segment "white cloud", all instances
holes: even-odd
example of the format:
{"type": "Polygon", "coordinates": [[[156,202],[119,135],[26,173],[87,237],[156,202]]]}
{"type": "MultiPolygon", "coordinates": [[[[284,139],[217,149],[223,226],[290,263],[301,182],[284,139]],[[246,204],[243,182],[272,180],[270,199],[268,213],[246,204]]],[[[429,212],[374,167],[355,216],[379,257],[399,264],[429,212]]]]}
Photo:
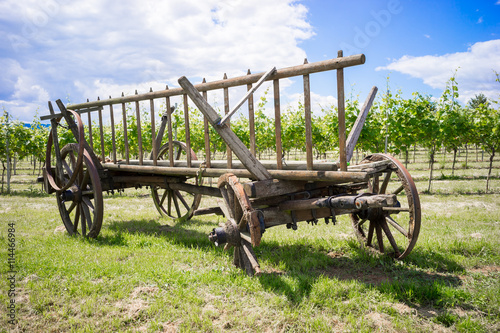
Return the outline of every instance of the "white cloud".
{"type": "Polygon", "coordinates": [[[138,1],[62,0],[51,0],[43,1],[29,0],[21,1],[8,0],[1,3],[0,18],[12,22],[12,30],[5,33],[1,40],[11,44],[13,52],[10,56],[0,56],[0,61],[17,61],[18,65],[30,74],[30,78],[12,76],[10,80],[14,90],[8,95],[0,95],[0,99],[31,103],[48,96],[63,99],[68,95],[72,102],[79,102],[99,96],[118,96],[122,93],[132,93],[136,89],[164,89],[166,83],[171,87],[177,86],[177,78],[183,75],[196,80],[206,77],[207,81],[222,78],[225,71],[229,77],[246,74],[248,67],[254,72],[264,71],[274,66],[278,68],[299,64],[306,56],[305,51],[298,46],[299,42],[313,36],[314,32],[307,20],[307,8],[293,0],[255,0],[251,1],[235,0],[176,0],[159,2],[151,0],[138,1]]]}
{"type": "Polygon", "coordinates": [[[500,39],[483,42],[478,42],[473,45],[465,52],[460,52],[441,55],[431,55],[416,57],[406,55],[397,60],[393,60],[389,65],[376,68],[376,70],[387,70],[399,72],[410,75],[412,77],[422,79],[424,83],[435,89],[444,89],[448,80],[453,76],[456,70],[456,79],[459,86],[460,99],[463,103],[467,101],[476,94],[483,93],[488,97],[498,99],[500,92],[500,85],[495,80],[495,76],[494,71],[500,72],[500,39]]]}

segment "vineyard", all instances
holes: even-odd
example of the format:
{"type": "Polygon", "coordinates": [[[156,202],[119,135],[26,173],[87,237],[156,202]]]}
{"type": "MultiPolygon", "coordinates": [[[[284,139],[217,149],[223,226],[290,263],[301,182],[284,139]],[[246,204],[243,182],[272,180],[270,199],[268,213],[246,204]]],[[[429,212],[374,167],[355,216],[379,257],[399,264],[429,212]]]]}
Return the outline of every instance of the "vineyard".
{"type": "MultiPolygon", "coordinates": [[[[382,95],[372,108],[360,136],[355,155],[358,159],[371,152],[386,151],[391,154],[398,155],[405,165],[415,161],[415,151],[426,151],[429,173],[427,191],[431,189],[438,152],[442,152],[444,160],[451,159],[451,176],[455,176],[455,171],[459,164],[457,160],[459,153],[466,155],[462,166],[467,169],[469,159],[468,155],[481,150],[481,160],[489,160],[485,192],[490,191],[489,180],[492,172],[494,159],[500,147],[500,111],[494,107],[498,101],[488,102],[483,95],[478,95],[465,106],[458,102],[458,85],[452,77],[439,100],[416,93],[409,99],[402,98],[401,93],[382,95]]],[[[2,192],[7,169],[7,150],[11,158],[11,168],[15,173],[16,161],[28,158],[38,174],[44,160],[48,130],[43,127],[36,116],[30,128],[17,121],[8,121],[5,110],[0,123],[0,158],[2,162],[2,192]]],[[[316,159],[338,159],[338,124],[336,106],[325,106],[312,118],[312,134],[316,159]]],[[[282,117],[282,153],[284,161],[302,159],[305,152],[305,125],[304,106],[300,103],[295,107],[289,105],[282,117]]],[[[275,154],[275,122],[266,110],[268,99],[267,90],[257,104],[255,114],[256,154],[259,159],[275,154]]],[[[94,120],[91,136],[86,138],[97,154],[101,154],[102,146],[107,153],[112,150],[112,132],[116,133],[115,142],[118,155],[125,153],[123,126],[122,122],[116,122],[113,130],[110,125],[102,127],[102,136],[94,120]]],[[[201,159],[204,154],[204,121],[201,112],[190,107],[190,133],[191,147],[201,159]]],[[[136,114],[129,105],[126,112],[130,154],[138,155],[138,132],[136,114]]],[[[246,146],[250,146],[248,118],[240,116],[232,120],[231,127],[246,146]]],[[[173,114],[172,125],[175,139],[183,140],[185,133],[183,107],[178,107],[173,114]]],[[[145,110],[141,127],[142,149],[147,152],[152,150],[151,123],[145,110]]],[[[360,111],[359,100],[346,100],[346,126],[348,130],[352,127],[360,111]]],[[[226,153],[226,147],[221,138],[210,128],[211,153],[222,158],[226,153]]],[[[69,130],[59,127],[61,146],[74,140],[69,130]]],[[[164,114],[165,106],[158,114],[164,114]]]]}

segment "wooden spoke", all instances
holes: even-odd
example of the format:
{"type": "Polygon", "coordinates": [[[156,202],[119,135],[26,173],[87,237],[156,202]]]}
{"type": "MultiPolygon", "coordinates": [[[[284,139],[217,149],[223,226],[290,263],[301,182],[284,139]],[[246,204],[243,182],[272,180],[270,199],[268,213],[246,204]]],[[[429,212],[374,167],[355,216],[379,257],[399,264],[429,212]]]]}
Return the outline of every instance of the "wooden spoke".
{"type": "Polygon", "coordinates": [[[393,219],[389,216],[385,216],[385,220],[392,226],[397,230],[403,235],[407,238],[408,238],[408,234],[406,230],[405,230],[393,219]]]}
{"type": "Polygon", "coordinates": [[[372,175],[368,182],[367,193],[390,193],[398,195],[397,201],[393,207],[387,207],[351,214],[353,228],[360,243],[372,253],[390,255],[397,259],[402,259],[408,255],[414,247],[418,238],[421,221],[420,203],[417,189],[411,177],[402,164],[391,156],[383,154],[376,154],[368,156],[359,165],[377,162],[385,162],[386,169],[377,174],[372,175]],[[384,241],[389,241],[390,247],[384,247],[384,241]],[[369,221],[367,226],[365,222],[366,216],[369,221]],[[376,243],[373,241],[376,236],[376,243]]]}
{"type": "Polygon", "coordinates": [[[81,224],[82,230],[82,234],[84,235],[86,234],[86,230],[87,222],[86,224],[87,216],[85,214],[84,210],[81,204],[80,206],[81,224]]]}
{"type": "MultiPolygon", "coordinates": [[[[158,186],[151,187],[153,201],[159,213],[163,216],[168,217],[177,222],[187,221],[193,216],[194,212],[198,207],[201,200],[201,194],[195,194],[180,190],[174,190],[162,188],[158,186]],[[173,212],[172,205],[172,200],[175,208],[175,213],[173,212]]],[[[186,160],[187,156],[187,147],[185,143],[178,141],[172,141],[172,147],[167,143],[159,148],[157,158],[159,160],[170,160],[169,152],[171,147],[174,161],[186,160]]],[[[189,152],[191,160],[198,160],[192,149],[189,152]]],[[[182,178],[181,181],[188,183],[194,184],[195,180],[182,178]]],[[[153,159],[153,153],[151,153],[150,159],[153,159]]],[[[196,184],[198,185],[202,185],[202,181],[196,184]]]]}
{"type": "Polygon", "coordinates": [[[83,195],[82,199],[87,206],[93,211],[94,211],[94,207],[92,203],[88,197],[84,196],[83,195]]]}
{"type": "Polygon", "coordinates": [[[396,189],[396,190],[392,192],[392,194],[396,194],[396,195],[400,193],[400,192],[404,190],[404,186],[402,185],[400,186],[396,189]]]}
{"type": "Polygon", "coordinates": [[[380,222],[381,227],[390,243],[394,251],[396,257],[399,257],[400,253],[399,249],[393,236],[385,220],[381,219],[380,222]]]}
{"type": "Polygon", "coordinates": [[[384,179],[381,186],[380,187],[379,194],[385,194],[387,189],[387,187],[392,175],[392,171],[388,170],[390,171],[386,172],[384,179]]]}
{"type": "Polygon", "coordinates": [[[371,246],[372,244],[372,242],[374,231],[375,226],[373,222],[371,222],[369,223],[369,227],[368,234],[366,244],[367,246],[371,246]]]}
{"type": "Polygon", "coordinates": [[[174,191],[176,195],[182,203],[187,210],[191,209],[190,208],[190,207],[187,203],[183,196],[181,195],[180,191],[176,190],[174,191]]]}
{"type": "Polygon", "coordinates": [[[380,224],[377,223],[375,226],[376,235],[377,239],[378,246],[381,253],[384,253],[384,247],[382,233],[382,229],[380,225],[380,224]]]}

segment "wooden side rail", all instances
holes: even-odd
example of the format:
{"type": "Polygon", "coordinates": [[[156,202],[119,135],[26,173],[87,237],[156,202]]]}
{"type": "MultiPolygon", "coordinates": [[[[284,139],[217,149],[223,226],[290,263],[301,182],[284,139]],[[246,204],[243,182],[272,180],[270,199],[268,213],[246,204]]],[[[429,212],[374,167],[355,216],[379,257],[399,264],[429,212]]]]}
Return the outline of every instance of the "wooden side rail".
{"type": "MultiPolygon", "coordinates": [[[[346,171],[346,166],[350,156],[349,152],[357,138],[348,139],[346,148],[346,136],[344,112],[344,97],[343,68],[359,65],[365,63],[365,56],[361,54],[345,57],[339,51],[338,58],[311,63],[306,61],[301,65],[280,69],[274,68],[264,73],[251,74],[249,69],[247,75],[228,79],[224,74],[224,79],[210,82],[204,81],[200,84],[191,85],[194,87],[190,95],[183,87],[153,91],[141,94],[136,91],[133,95],[106,99],[68,105],[67,108],[82,114],[87,113],[87,135],[90,148],[100,147],[100,160],[114,163],[118,162],[115,127],[115,112],[121,109],[123,128],[122,136],[124,145],[121,158],[129,164],[131,159],[130,132],[127,122],[127,104],[132,103],[131,107],[135,117],[137,132],[137,158],[141,166],[150,158],[144,154],[142,142],[143,120],[141,116],[143,109],[149,110],[151,123],[151,132],[152,148],[153,166],[157,165],[158,155],[164,134],[169,145],[169,166],[174,167],[174,143],[172,118],[175,108],[171,106],[171,96],[182,96],[186,138],[179,138],[180,141],[184,141],[187,147],[187,151],[191,151],[191,141],[189,109],[189,102],[201,103],[202,98],[206,103],[208,99],[207,92],[215,90],[223,90],[225,111],[210,121],[205,114],[204,119],[205,160],[207,168],[211,167],[209,123],[219,123],[227,127],[230,132],[230,118],[241,105],[246,101],[248,105],[249,135],[249,148],[245,147],[234,134],[227,134],[234,139],[238,139],[239,152],[234,151],[234,140],[226,146],[227,169],[232,169],[232,156],[234,152],[241,161],[241,151],[249,149],[251,162],[252,173],[259,179],[269,178],[264,169],[259,167],[255,170],[256,142],[253,96],[259,85],[266,81],[273,81],[273,92],[275,121],[276,163],[278,170],[283,169],[282,158],[280,89],[279,79],[302,76],[304,88],[305,138],[304,142],[306,149],[307,170],[314,170],[313,149],[311,122],[310,74],[333,70],[337,70],[337,88],[339,120],[340,166],[341,170],[346,171]],[[109,111],[109,119],[111,126],[112,146],[111,151],[105,151],[103,128],[103,116],[105,111],[109,111]],[[230,111],[229,100],[229,88],[246,86],[247,93],[230,111]],[[166,110],[162,117],[162,121],[157,135],[155,117],[159,113],[155,108],[155,102],[164,104],[166,110]],[[97,120],[99,129],[93,128],[93,122],[97,120]],[[194,91],[198,96],[198,101],[193,101],[194,91]],[[92,119],[93,112],[98,114],[92,119]],[[95,139],[97,132],[99,139],[95,139]]],[[[49,114],[41,117],[41,121],[61,118],[62,114],[49,114]]],[[[191,155],[187,154],[187,165],[191,166],[193,162],[191,155]]]]}

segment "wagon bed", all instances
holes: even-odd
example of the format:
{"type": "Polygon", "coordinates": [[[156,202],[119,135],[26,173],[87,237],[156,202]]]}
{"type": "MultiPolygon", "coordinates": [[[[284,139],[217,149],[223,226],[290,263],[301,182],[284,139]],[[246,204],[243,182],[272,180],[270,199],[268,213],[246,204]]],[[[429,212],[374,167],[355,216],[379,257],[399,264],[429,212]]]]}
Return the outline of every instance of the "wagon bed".
{"type": "Polygon", "coordinates": [[[316,225],[321,218],[334,224],[338,215],[350,214],[354,231],[362,247],[373,253],[390,255],[397,259],[405,258],[414,247],[420,230],[420,203],[415,185],[408,172],[401,163],[391,156],[383,154],[368,155],[359,165],[347,166],[377,90],[373,88],[363,106],[356,122],[346,138],[344,107],[344,68],[365,63],[364,55],[345,57],[339,52],[339,58],[276,70],[233,78],[194,85],[184,76],[179,79],[180,88],[138,94],[65,106],[60,100],[56,101],[61,113],[56,113],[49,101],[49,115],[41,116],[41,120],[50,120],[52,125],[48,143],[43,181],[47,192],[56,194],[60,215],[69,234],[80,234],[87,237],[97,237],[103,221],[103,192],[150,185],[153,201],[159,213],[176,221],[186,221],[197,215],[210,214],[225,215],[226,223],[213,229],[208,238],[217,245],[224,245],[225,249],[234,248],[234,264],[246,270],[248,274],[260,273],[260,267],[252,247],[260,245],[262,236],[267,228],[284,225],[289,229],[298,230],[297,222],[306,221],[316,225]],[[339,131],[339,160],[335,162],[314,161],[311,125],[310,74],[336,70],[337,84],[339,131]],[[304,87],[305,137],[306,161],[284,161],[282,157],[280,96],[279,79],[302,76],[304,87]],[[264,81],[272,81],[274,96],[276,160],[257,160],[254,118],[253,94],[264,81]],[[204,116],[205,159],[200,160],[192,149],[189,122],[189,102],[195,104],[204,116]],[[250,147],[246,147],[230,127],[230,118],[246,102],[248,108],[250,147]],[[173,96],[183,96],[184,120],[186,128],[184,140],[174,140],[172,125],[173,108],[169,99],[173,96]],[[138,158],[131,159],[125,106],[134,102],[137,125],[138,158]],[[147,155],[142,149],[141,104],[148,105],[151,119],[152,152],[147,155]],[[227,143],[226,160],[211,160],[209,125],[227,143]],[[123,118],[124,155],[120,160],[116,148],[114,117],[120,110],[123,118]],[[224,115],[219,115],[207,101],[207,92],[221,89],[224,97],[224,115]],[[105,152],[103,128],[104,107],[108,108],[112,132],[112,151],[105,152]],[[63,124],[73,132],[75,143],[59,147],[58,130],[63,124]],[[248,93],[230,110],[229,88],[244,86],[248,93]],[[218,197],[218,206],[198,209],[202,195],[218,197]],[[166,110],[156,131],[155,109],[160,101],[165,103],[166,110]],[[100,156],[93,150],[92,131],[100,131],[100,156]],[[207,179],[218,178],[217,186],[207,185],[207,179]],[[97,114],[99,125],[92,127],[92,116],[97,114]],[[87,116],[86,127],[81,118],[82,114],[87,116]]]}

